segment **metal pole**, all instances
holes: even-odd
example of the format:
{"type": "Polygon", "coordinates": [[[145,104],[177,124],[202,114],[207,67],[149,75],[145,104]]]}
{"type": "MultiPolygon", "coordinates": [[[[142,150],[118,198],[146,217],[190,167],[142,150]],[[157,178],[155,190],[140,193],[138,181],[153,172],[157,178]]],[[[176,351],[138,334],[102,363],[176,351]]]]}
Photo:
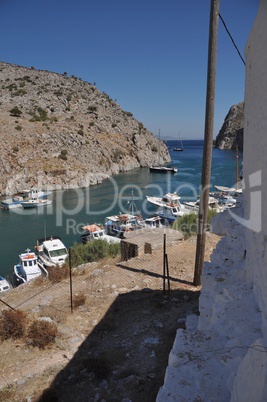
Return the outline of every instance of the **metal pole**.
{"type": "Polygon", "coordinates": [[[218,30],[219,4],[220,0],[211,0],[210,15],[209,40],[208,58],[207,79],[206,101],[205,124],[204,146],[203,151],[202,173],[201,186],[200,203],[198,221],[198,228],[196,254],[195,262],[194,283],[195,286],[199,286],[201,283],[202,268],[204,260],[206,233],[206,229],[208,213],[208,208],[210,185],[213,139],[214,115],[215,93],[216,71],[217,42],[218,30]]]}

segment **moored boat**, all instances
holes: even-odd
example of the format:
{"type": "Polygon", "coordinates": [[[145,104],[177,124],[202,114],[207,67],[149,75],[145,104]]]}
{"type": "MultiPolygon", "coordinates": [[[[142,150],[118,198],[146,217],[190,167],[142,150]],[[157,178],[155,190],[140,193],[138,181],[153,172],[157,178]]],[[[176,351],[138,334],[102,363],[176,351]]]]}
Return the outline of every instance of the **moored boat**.
{"type": "MultiPolygon", "coordinates": [[[[219,204],[218,200],[214,197],[209,196],[211,197],[209,197],[208,205],[209,209],[218,212],[222,212],[225,208],[225,207],[219,204]]],[[[193,211],[197,212],[199,211],[200,203],[200,197],[197,197],[199,198],[195,201],[190,202],[184,201],[185,206],[190,210],[193,211]]]]}
{"type": "Polygon", "coordinates": [[[10,283],[4,278],[5,277],[0,276],[0,292],[4,292],[9,290],[11,287],[10,283]]]}
{"type": "Polygon", "coordinates": [[[50,238],[42,238],[37,241],[36,250],[38,258],[38,265],[45,268],[52,267],[57,265],[62,266],[68,257],[68,253],[67,249],[59,237],[55,236],[51,236],[50,238]]]}
{"type": "Polygon", "coordinates": [[[94,224],[90,224],[92,225],[87,225],[82,227],[82,229],[86,232],[80,236],[82,243],[87,244],[85,243],[90,242],[96,240],[103,240],[108,242],[109,243],[119,243],[122,239],[106,234],[104,228],[100,227],[101,226],[94,224]]]}
{"type": "Polygon", "coordinates": [[[178,171],[178,169],[174,167],[162,166],[151,166],[150,168],[149,166],[150,172],[161,173],[177,173],[178,171]]]}
{"type": "Polygon", "coordinates": [[[35,253],[30,251],[30,249],[27,249],[25,253],[21,253],[19,256],[19,263],[15,265],[14,266],[13,278],[14,286],[18,286],[19,285],[30,281],[39,277],[42,273],[37,261],[37,257],[35,253]]]}
{"type": "Polygon", "coordinates": [[[127,213],[123,214],[122,214],[110,216],[106,217],[105,226],[105,230],[108,235],[115,236],[123,239],[125,231],[126,232],[136,230],[141,228],[144,227],[143,220],[141,215],[134,215],[127,213]]]}
{"type": "Polygon", "coordinates": [[[1,201],[1,208],[6,209],[11,209],[15,208],[22,207],[22,202],[28,201],[28,200],[33,198],[42,199],[46,199],[49,194],[51,194],[51,192],[45,192],[40,190],[34,189],[30,189],[32,190],[25,190],[15,195],[10,198],[5,199],[1,201]]]}
{"type": "Polygon", "coordinates": [[[173,193],[168,193],[161,197],[146,196],[148,202],[159,207],[160,207],[156,214],[162,218],[170,221],[174,221],[176,219],[180,216],[182,216],[190,212],[190,210],[183,204],[181,204],[180,200],[180,196],[175,192],[173,193]]]}
{"type": "Polygon", "coordinates": [[[29,200],[21,202],[21,206],[25,209],[31,208],[35,208],[44,206],[51,205],[52,203],[52,201],[47,199],[31,198],[29,200]]]}

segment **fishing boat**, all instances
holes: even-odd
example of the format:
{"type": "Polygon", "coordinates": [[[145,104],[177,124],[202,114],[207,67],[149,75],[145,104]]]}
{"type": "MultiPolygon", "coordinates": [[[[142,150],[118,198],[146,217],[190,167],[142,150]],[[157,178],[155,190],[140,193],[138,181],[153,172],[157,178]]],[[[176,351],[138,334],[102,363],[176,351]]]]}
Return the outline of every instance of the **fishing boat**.
{"type": "Polygon", "coordinates": [[[124,237],[125,232],[133,231],[134,230],[140,229],[145,226],[144,225],[143,220],[141,215],[134,215],[127,213],[122,213],[120,214],[106,217],[105,226],[105,230],[108,235],[117,237],[122,238],[124,237]]]}
{"type": "Polygon", "coordinates": [[[159,216],[155,216],[153,217],[147,218],[144,220],[145,228],[155,229],[156,228],[160,228],[164,227],[164,223],[163,225],[162,220],[159,216]]]}
{"type": "Polygon", "coordinates": [[[177,207],[173,207],[169,206],[166,205],[166,206],[161,207],[157,210],[155,215],[159,217],[164,223],[172,223],[181,216],[182,216],[177,207]]]}
{"type": "Polygon", "coordinates": [[[133,191],[130,198],[127,202],[128,206],[126,213],[119,212],[119,214],[106,217],[105,222],[105,231],[107,235],[114,236],[120,238],[124,238],[125,231],[127,232],[143,228],[145,226],[143,218],[139,210],[138,210],[134,201],[133,191]]]}
{"type": "MultiPolygon", "coordinates": [[[[159,164],[156,166],[150,166],[149,168],[150,172],[157,173],[177,173],[178,171],[179,170],[175,167],[167,166],[161,166],[160,163],[160,153],[158,149],[158,154],[159,164]]],[[[159,131],[159,142],[160,140],[160,129],[159,131]]]]}
{"type": "Polygon", "coordinates": [[[82,243],[85,244],[92,241],[97,240],[103,240],[108,242],[109,243],[120,243],[121,239],[107,234],[106,233],[103,227],[99,227],[101,226],[94,224],[90,224],[92,225],[86,225],[81,228],[86,232],[80,236],[82,243]]]}
{"type": "Polygon", "coordinates": [[[15,208],[22,207],[22,202],[28,201],[29,199],[34,198],[40,199],[47,198],[47,196],[52,193],[50,192],[45,192],[40,190],[34,189],[30,189],[32,190],[24,190],[20,193],[18,193],[10,198],[2,200],[1,203],[1,208],[6,209],[11,209],[15,208]]]}
{"type": "Polygon", "coordinates": [[[17,286],[30,281],[42,275],[42,272],[38,264],[37,257],[37,255],[29,249],[27,249],[26,252],[19,255],[19,263],[15,265],[14,264],[13,280],[14,286],[17,286]]]}
{"type": "Polygon", "coordinates": [[[0,276],[0,292],[4,292],[10,289],[11,288],[10,284],[4,277],[0,276]]]}
{"type": "Polygon", "coordinates": [[[36,250],[38,258],[38,263],[40,267],[44,268],[53,267],[57,265],[61,266],[64,264],[68,256],[68,252],[67,249],[59,237],[55,236],[51,236],[50,238],[42,238],[37,241],[36,250]]]}
{"type": "Polygon", "coordinates": [[[21,204],[21,206],[25,209],[41,207],[49,205],[53,204],[52,203],[52,201],[47,199],[31,198],[26,201],[22,201],[21,204]]]}

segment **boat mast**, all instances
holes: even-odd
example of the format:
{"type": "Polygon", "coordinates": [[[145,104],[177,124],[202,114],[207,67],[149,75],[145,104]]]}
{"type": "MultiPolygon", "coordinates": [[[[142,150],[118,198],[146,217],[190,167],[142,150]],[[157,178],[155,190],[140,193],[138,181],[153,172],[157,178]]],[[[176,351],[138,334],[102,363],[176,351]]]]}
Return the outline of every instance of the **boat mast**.
{"type": "Polygon", "coordinates": [[[236,144],[236,190],[238,190],[239,173],[239,164],[238,157],[239,159],[238,148],[238,144],[236,144]]]}

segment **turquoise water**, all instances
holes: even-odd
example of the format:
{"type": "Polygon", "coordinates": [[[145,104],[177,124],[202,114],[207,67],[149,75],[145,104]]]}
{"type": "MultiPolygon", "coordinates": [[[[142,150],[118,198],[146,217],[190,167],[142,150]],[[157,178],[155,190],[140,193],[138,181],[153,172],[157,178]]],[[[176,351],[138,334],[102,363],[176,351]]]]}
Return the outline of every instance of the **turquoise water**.
{"type": "MultiPolygon", "coordinates": [[[[18,255],[29,247],[33,251],[37,239],[47,236],[54,235],[60,236],[67,247],[71,246],[75,241],[79,241],[79,237],[82,232],[81,227],[86,224],[93,223],[104,223],[105,217],[122,211],[126,211],[129,207],[128,201],[133,193],[137,207],[144,217],[151,216],[156,209],[146,201],[146,195],[162,196],[167,192],[177,191],[183,200],[195,199],[199,192],[201,177],[203,145],[203,141],[183,141],[184,152],[174,152],[171,148],[180,145],[174,141],[168,141],[167,145],[172,159],[171,165],[178,168],[178,174],[171,174],[151,173],[148,168],[142,168],[118,174],[100,184],[86,189],[54,191],[52,195],[53,204],[42,209],[25,210],[21,208],[14,210],[0,210],[0,275],[7,277],[12,273],[13,265],[18,262],[18,255]]],[[[211,190],[216,185],[232,186],[235,182],[236,151],[222,151],[214,148],[212,161],[211,190]]]]}

